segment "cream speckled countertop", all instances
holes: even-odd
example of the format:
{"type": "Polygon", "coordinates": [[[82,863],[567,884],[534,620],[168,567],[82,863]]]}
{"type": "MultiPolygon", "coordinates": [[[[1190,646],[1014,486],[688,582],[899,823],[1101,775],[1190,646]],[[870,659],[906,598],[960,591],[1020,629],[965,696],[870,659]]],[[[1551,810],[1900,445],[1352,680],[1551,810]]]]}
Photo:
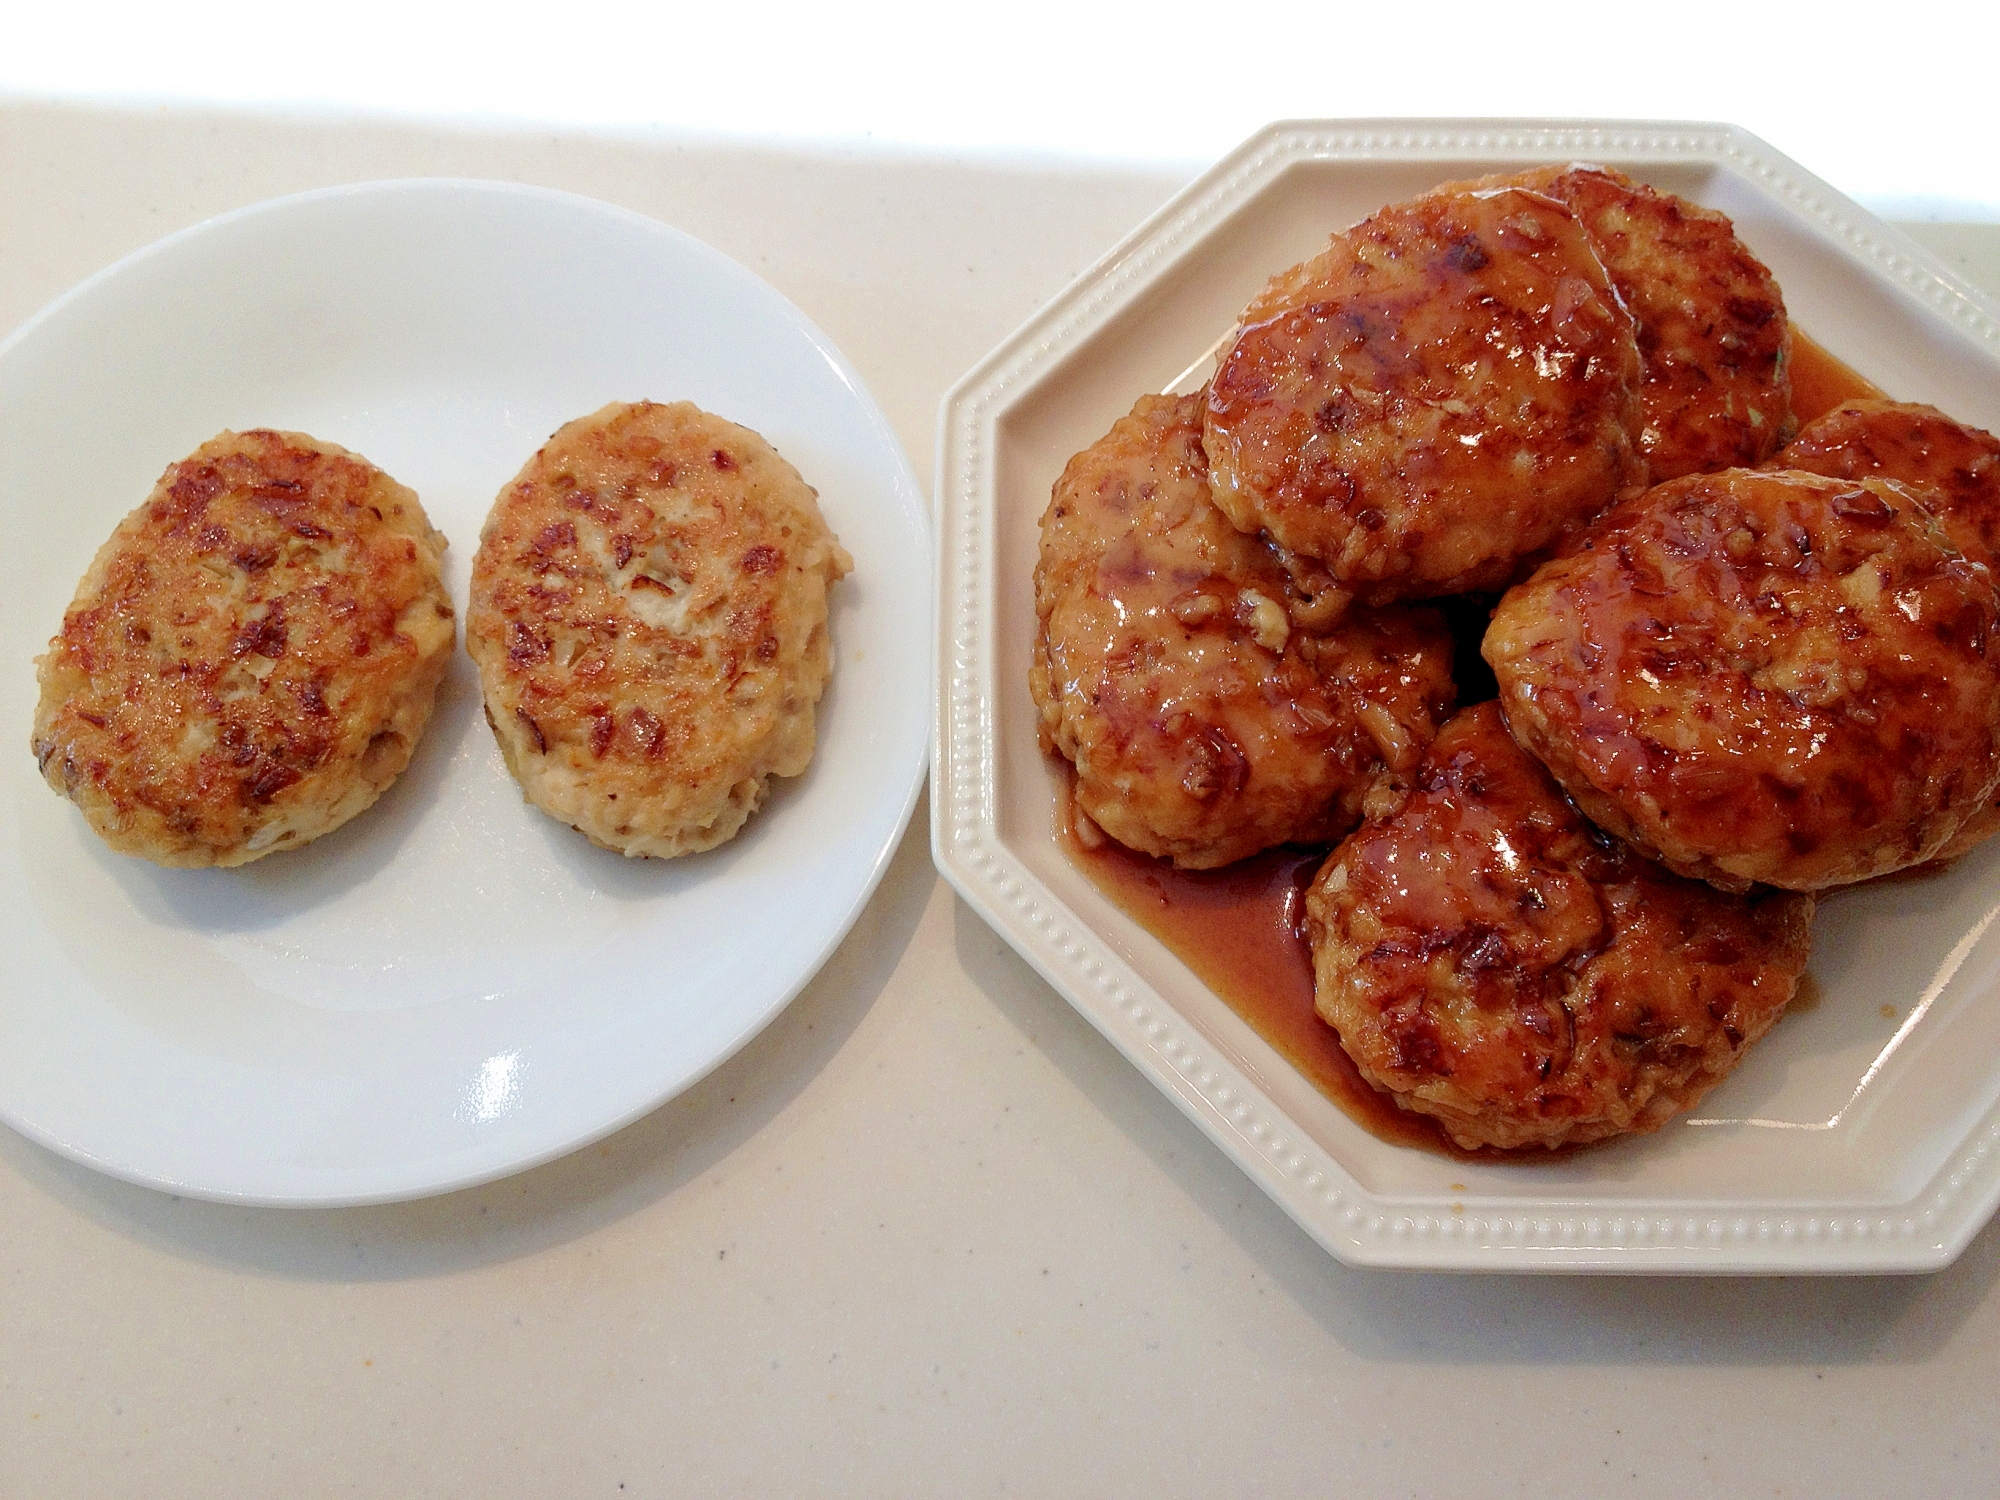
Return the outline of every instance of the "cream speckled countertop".
{"type": "MultiPolygon", "coordinates": [[[[493,1186],[399,1207],[313,1212],[246,1210],[172,1199],[96,1176],[0,1130],[0,1497],[139,1495],[1231,1494],[1848,1495],[2000,1493],[1991,1385],[2000,1361],[2000,1234],[1989,1227],[1951,1269],[1923,1278],[1711,1281],[1440,1277],[1350,1270],[1328,1258],[967,910],[932,871],[921,807],[879,893],[825,970],[763,1035],[694,1090],[597,1147],[493,1186]]],[[[615,201],[694,233],[772,281],[833,337],[868,381],[928,483],[938,398],[963,370],[1194,173],[981,162],[17,104],[0,106],[0,332],[126,251],[211,214],[306,187],[391,176],[464,175],[538,182],[615,201]]],[[[1909,226],[1976,282],[2000,292],[2000,227],[1909,226]]]]}

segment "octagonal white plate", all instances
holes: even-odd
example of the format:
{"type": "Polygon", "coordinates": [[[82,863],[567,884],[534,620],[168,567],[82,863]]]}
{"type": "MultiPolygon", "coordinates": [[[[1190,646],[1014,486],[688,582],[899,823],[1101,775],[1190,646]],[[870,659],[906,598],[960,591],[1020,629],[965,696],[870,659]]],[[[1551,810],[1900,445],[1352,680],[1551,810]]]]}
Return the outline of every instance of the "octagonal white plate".
{"type": "Polygon", "coordinates": [[[1991,843],[1947,872],[1838,893],[1822,902],[1811,969],[1820,1000],[1797,1007],[1696,1114],[1652,1135],[1547,1161],[1468,1163],[1382,1141],[1348,1118],[1069,863],[1053,836],[1054,773],[1039,751],[1026,682],[1037,522],[1066,457],[1107,430],[1141,393],[1175,386],[1270,275],[1319,248],[1330,231],[1437,182],[1552,160],[1597,160],[1730,213],[1748,245],[1776,271],[1797,327],[1889,392],[2000,430],[2000,325],[1990,304],[1929,256],[1753,137],[1726,126],[1514,122],[1283,123],[1261,133],[1179,195],[968,374],[943,403],[939,452],[940,689],[933,752],[933,839],[937,864],[968,901],[1324,1246],[1348,1262],[1411,1267],[1559,1271],[1767,1272],[1917,1270],[1947,1264],[1992,1214],[2000,1189],[2000,848],[1991,843]]]}
{"type": "Polygon", "coordinates": [[[251,1203],[336,1204],[409,1198],[486,1180],[569,1151],[639,1116],[713,1068],[779,1012],[841,939],[875,886],[912,810],[927,759],[928,511],[896,437],[844,357],[778,293],[719,253],[655,221],[585,198],[495,183],[412,181],[338,189],[256,206],[168,238],[76,288],[0,346],[0,579],[0,721],[11,744],[0,807],[0,1119],[45,1145],[117,1176],[176,1192],[251,1203]],[[229,871],[168,871],[109,852],[38,778],[27,747],[33,668],[94,549],[170,463],[225,426],[297,428],[357,450],[415,488],[450,543],[446,579],[463,612],[470,559],[491,499],[556,426],[609,400],[688,399],[759,430],[806,475],[857,568],[833,593],[834,678],[822,706],[818,756],[723,849],[673,862],[624,861],[523,804],[481,719],[475,673],[460,651],[412,767],[374,809],[308,848],[229,871]]]}

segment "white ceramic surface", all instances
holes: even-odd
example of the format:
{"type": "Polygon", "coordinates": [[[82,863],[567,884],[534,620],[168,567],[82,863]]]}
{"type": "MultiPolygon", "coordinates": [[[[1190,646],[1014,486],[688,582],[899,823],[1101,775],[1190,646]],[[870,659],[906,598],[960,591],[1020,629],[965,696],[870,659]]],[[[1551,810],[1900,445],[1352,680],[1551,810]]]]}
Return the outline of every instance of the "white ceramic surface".
{"type": "Polygon", "coordinates": [[[1730,127],[1517,122],[1363,122],[1272,126],[1190,186],[973,369],[944,400],[939,443],[939,701],[934,741],[933,834],[936,862],[965,898],[1325,1247],[1355,1264],[1495,1270],[1756,1272],[1914,1270],[1947,1264],[1993,1212],[2000,1189],[2000,855],[1990,844],[1944,874],[1906,878],[1826,898],[1816,930],[1811,993],[1699,1111],[1658,1133],[1550,1161],[1467,1163],[1383,1142],[1343,1114],[1066,860],[1053,836],[1054,775],[1039,751],[1026,685],[1037,521],[1065,458],[1098,436],[1142,394],[1178,382],[1268,276],[1317,249],[1329,231],[1440,181],[1549,160],[1594,159],[1723,210],[1779,278],[1796,325],[1898,398],[1935,402],[1971,423],[2000,428],[2000,327],[1991,304],[1921,250],[1752,137],[1730,127]]]}
{"type": "Polygon", "coordinates": [[[0,790],[0,1120],[62,1153],[126,1179],[193,1196],[271,1204],[340,1204],[411,1198],[490,1179],[593,1141],[685,1088],[758,1032],[811,976],[861,911],[906,823],[924,772],[930,615],[928,513],[898,440],[842,354],[773,289],[714,250],[653,220],[582,197],[493,183],[406,180],[317,192],[241,210],[160,242],[76,288],[0,346],[0,513],[10,537],[0,572],[0,720],[20,736],[0,790]],[[306,849],[231,871],[167,871],[109,852],[40,781],[24,744],[35,693],[32,669],[94,548],[169,463],[224,427],[297,428],[357,450],[415,489],[451,543],[446,576],[462,615],[471,556],[491,498],[557,425],[615,399],[688,399],[759,430],[805,474],[857,568],[833,595],[835,675],[821,708],[819,753],[805,777],[781,782],[739,839],[715,852],[672,862],[624,861],[523,804],[481,719],[474,670],[460,652],[413,766],[373,810],[306,849]]]}

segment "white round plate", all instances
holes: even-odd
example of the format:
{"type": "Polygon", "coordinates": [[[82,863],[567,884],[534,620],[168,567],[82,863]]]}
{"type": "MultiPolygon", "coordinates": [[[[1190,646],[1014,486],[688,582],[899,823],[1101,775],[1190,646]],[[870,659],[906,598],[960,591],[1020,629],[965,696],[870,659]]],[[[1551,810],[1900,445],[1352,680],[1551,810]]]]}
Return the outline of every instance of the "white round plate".
{"type": "Polygon", "coordinates": [[[179,1193],[256,1204],[388,1202],[467,1186],[558,1156],[637,1118],[698,1079],[768,1023],[815,972],[860,912],[905,827],[925,770],[930,670],[929,517],[905,454],[856,374],[826,338],[769,286],[707,246],[661,224],[586,198],[492,183],[410,180],[306,194],[226,215],[154,245],[76,288],[0,345],[0,726],[13,740],[0,793],[0,1119],[44,1145],[115,1176],[179,1193]],[[356,450],[413,487],[450,543],[446,575],[462,615],[471,556],[491,500],[556,426],[616,399],[688,400],[758,430],[804,474],[857,567],[833,594],[834,678],[821,708],[819,752],[805,777],[781,782],[739,839],[714,852],[670,862],[622,860],[524,804],[481,718],[475,672],[459,652],[413,766],[371,811],[307,848],[230,871],[169,871],[109,851],[38,777],[26,743],[36,690],[33,669],[95,548],[170,464],[225,427],[298,429],[356,450]]]}

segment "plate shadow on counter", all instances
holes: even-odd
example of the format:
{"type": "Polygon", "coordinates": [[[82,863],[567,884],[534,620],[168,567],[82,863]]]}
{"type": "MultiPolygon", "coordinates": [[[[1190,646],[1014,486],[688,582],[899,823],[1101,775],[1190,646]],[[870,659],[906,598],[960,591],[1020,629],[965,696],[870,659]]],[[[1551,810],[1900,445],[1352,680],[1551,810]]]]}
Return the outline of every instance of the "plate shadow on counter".
{"type": "Polygon", "coordinates": [[[0,1158],[32,1185],[110,1231],[168,1254],[264,1276],[305,1281],[384,1282],[448,1275],[545,1251],[589,1235],[697,1182],[785,1111],[835,1055],[872,1007],[913,938],[930,889],[927,818],[922,801],[875,895],[844,940],[793,1002],[741,1051],[676,1098],[602,1141],[510,1178],[416,1202],[341,1209],[274,1209],[213,1203],[165,1194],[100,1175],[0,1128],[0,1158]]]}
{"type": "Polygon", "coordinates": [[[956,946],[966,975],[995,1008],[1218,1228],[1340,1346],[1373,1362],[1610,1367],[1625,1365],[1825,1366],[1920,1363],[1947,1344],[2000,1278],[2000,1226],[1989,1224],[1951,1267],[1923,1276],[1724,1277],[1449,1274],[1350,1267],[1335,1259],[1300,1228],[970,910],[957,906],[956,946]]]}

